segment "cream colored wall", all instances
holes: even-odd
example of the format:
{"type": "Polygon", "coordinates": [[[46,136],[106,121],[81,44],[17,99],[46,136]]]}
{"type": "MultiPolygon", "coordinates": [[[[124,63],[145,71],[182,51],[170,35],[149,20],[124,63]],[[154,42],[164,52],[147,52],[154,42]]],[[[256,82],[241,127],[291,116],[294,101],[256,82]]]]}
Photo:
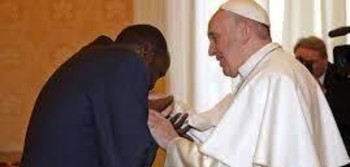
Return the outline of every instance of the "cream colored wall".
{"type": "Polygon", "coordinates": [[[133,1],[129,0],[0,0],[0,151],[14,151],[21,150],[28,120],[35,100],[40,89],[56,67],[70,56],[82,46],[94,39],[97,35],[102,34],[108,35],[114,38],[119,31],[125,26],[133,22],[133,1]]]}

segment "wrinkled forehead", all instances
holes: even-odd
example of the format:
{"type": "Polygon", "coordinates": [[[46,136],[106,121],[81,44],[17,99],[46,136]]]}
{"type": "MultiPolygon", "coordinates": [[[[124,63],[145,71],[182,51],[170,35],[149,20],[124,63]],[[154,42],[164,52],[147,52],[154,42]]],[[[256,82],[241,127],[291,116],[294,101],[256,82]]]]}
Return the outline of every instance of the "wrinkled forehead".
{"type": "Polygon", "coordinates": [[[231,25],[235,22],[236,16],[235,18],[235,14],[232,13],[221,9],[219,9],[212,17],[209,22],[208,27],[208,33],[209,33],[216,30],[217,29],[225,27],[223,26],[231,25]]]}
{"type": "Polygon", "coordinates": [[[231,20],[233,19],[233,15],[231,13],[221,9],[219,9],[213,16],[210,20],[208,25],[210,29],[210,27],[222,26],[220,25],[227,23],[231,20]]]}
{"type": "Polygon", "coordinates": [[[219,9],[219,10],[215,12],[213,16],[211,18],[209,22],[209,26],[219,22],[228,17],[228,12],[221,9],[219,9]]]}

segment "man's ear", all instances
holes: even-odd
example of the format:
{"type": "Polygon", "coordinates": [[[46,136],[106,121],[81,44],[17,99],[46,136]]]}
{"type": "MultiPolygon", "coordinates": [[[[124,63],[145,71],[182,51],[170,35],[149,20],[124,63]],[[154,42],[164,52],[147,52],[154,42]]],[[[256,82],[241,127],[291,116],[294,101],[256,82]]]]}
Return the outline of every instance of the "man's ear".
{"type": "Polygon", "coordinates": [[[241,40],[242,44],[246,44],[249,40],[251,36],[251,30],[252,32],[251,27],[247,22],[243,21],[241,21],[238,25],[238,29],[240,37],[240,42],[241,40]]]}
{"type": "Polygon", "coordinates": [[[144,42],[143,44],[139,46],[138,51],[140,52],[138,52],[142,58],[143,58],[146,63],[151,64],[154,60],[154,56],[155,58],[153,51],[152,53],[151,44],[147,42],[144,42]]]}
{"type": "Polygon", "coordinates": [[[146,63],[151,67],[154,61],[154,56],[151,55],[147,53],[143,55],[143,58],[146,63]]]}

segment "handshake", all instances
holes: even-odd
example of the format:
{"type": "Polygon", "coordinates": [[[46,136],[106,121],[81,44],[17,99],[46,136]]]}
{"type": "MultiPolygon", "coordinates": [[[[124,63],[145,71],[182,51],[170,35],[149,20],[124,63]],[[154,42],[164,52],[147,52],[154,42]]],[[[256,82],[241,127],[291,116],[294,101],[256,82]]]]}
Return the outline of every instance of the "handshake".
{"type": "Polygon", "coordinates": [[[191,128],[187,123],[187,119],[189,115],[188,113],[184,112],[184,109],[180,107],[178,103],[174,101],[174,97],[172,95],[166,96],[150,93],[148,101],[149,111],[149,120],[148,122],[149,128],[152,133],[153,137],[157,140],[161,139],[165,139],[165,142],[159,141],[157,142],[161,147],[166,148],[166,145],[170,142],[170,138],[172,139],[175,137],[179,136],[187,139],[193,141],[191,137],[186,134],[191,128]],[[169,139],[167,141],[167,135],[169,135],[169,139]],[[157,135],[163,136],[158,138],[157,135]]]}

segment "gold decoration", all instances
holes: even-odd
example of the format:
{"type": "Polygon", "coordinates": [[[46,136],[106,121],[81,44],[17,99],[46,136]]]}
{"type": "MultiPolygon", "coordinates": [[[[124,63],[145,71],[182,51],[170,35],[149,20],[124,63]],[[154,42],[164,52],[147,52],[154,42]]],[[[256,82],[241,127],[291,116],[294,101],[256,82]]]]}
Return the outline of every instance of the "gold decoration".
{"type": "Polygon", "coordinates": [[[12,1],[0,1],[0,21],[5,21],[11,23],[17,22],[20,21],[20,10],[18,4],[17,4],[12,1]]]}
{"type": "Polygon", "coordinates": [[[22,99],[21,101],[20,95],[13,93],[2,93],[4,94],[0,94],[0,114],[7,114],[14,115],[18,115],[20,114],[22,110],[21,108],[23,104],[22,103],[22,99]]]}
{"type": "Polygon", "coordinates": [[[9,69],[14,68],[20,68],[21,64],[21,60],[22,60],[20,51],[19,47],[7,45],[3,46],[0,46],[0,66],[3,68],[9,69]]]}
{"type": "Polygon", "coordinates": [[[105,15],[107,20],[111,21],[124,20],[127,16],[126,17],[127,11],[127,5],[124,3],[119,2],[121,1],[115,0],[106,0],[105,3],[104,9],[106,14],[105,15]]]}
{"type": "Polygon", "coordinates": [[[61,21],[66,21],[64,22],[70,21],[72,20],[74,16],[73,13],[73,5],[72,3],[67,1],[68,0],[57,0],[53,5],[53,16],[54,20],[61,21]]]}

